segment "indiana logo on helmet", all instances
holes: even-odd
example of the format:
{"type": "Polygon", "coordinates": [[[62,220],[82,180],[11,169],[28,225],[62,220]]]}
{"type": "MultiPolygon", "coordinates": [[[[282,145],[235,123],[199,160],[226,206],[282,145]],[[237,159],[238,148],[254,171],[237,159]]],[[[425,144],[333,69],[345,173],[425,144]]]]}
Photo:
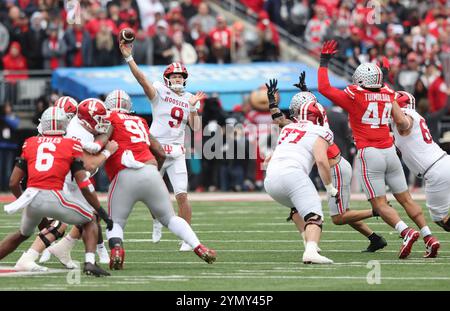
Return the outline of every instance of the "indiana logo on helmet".
{"type": "Polygon", "coordinates": [[[77,114],[77,107],[78,105],[77,101],[73,98],[69,96],[63,96],[57,99],[54,105],[59,108],[64,110],[69,121],[77,114]]]}
{"type": "Polygon", "coordinates": [[[80,102],[78,109],[77,116],[81,124],[83,124],[90,132],[95,133],[101,134],[106,133],[109,129],[111,122],[105,118],[109,118],[109,113],[105,105],[101,100],[94,98],[89,98],[80,102]]]}

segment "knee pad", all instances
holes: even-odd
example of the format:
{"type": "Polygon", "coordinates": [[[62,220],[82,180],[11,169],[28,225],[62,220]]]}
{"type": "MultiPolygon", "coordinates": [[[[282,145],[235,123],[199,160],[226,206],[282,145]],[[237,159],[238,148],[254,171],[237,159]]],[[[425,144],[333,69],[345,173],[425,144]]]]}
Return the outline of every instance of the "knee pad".
{"type": "Polygon", "coordinates": [[[45,228],[39,233],[39,237],[46,246],[46,247],[50,247],[51,243],[46,237],[47,234],[51,234],[55,237],[55,241],[62,237],[62,235],[63,237],[65,232],[60,233],[58,230],[60,228],[62,224],[60,221],[56,220],[51,223],[49,227],[45,228]]]}
{"type": "Polygon", "coordinates": [[[322,229],[323,221],[320,215],[318,215],[314,213],[308,213],[304,218],[305,224],[304,229],[305,227],[305,231],[308,225],[315,225],[319,226],[322,231],[322,229]]]}
{"type": "Polygon", "coordinates": [[[293,220],[293,215],[299,212],[297,210],[296,208],[291,208],[290,214],[289,215],[286,219],[287,223],[288,222],[293,220]]]}
{"type": "Polygon", "coordinates": [[[450,218],[446,221],[448,222],[440,221],[436,222],[436,224],[443,228],[446,232],[450,232],[450,218]]]}

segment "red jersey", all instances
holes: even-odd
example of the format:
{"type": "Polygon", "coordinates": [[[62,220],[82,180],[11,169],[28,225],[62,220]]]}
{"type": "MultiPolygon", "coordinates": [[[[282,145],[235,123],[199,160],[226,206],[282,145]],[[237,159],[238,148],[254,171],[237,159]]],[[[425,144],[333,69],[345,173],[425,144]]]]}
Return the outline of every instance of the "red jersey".
{"type": "Polygon", "coordinates": [[[81,144],[77,141],[71,138],[67,138],[60,136],[35,136],[27,139],[23,145],[21,157],[27,161],[28,181],[27,186],[41,189],[52,190],[62,190],[66,176],[71,168],[72,163],[75,158],[81,158],[83,153],[81,144]]]}
{"type": "Polygon", "coordinates": [[[350,124],[357,149],[361,149],[367,147],[373,147],[383,149],[393,146],[393,139],[390,134],[389,123],[391,119],[391,115],[392,103],[394,99],[395,91],[386,86],[382,87],[379,91],[375,92],[367,90],[355,85],[350,85],[343,91],[333,87],[329,84],[327,69],[326,67],[319,67],[319,83],[318,88],[320,93],[348,112],[350,124]]]}
{"type": "Polygon", "coordinates": [[[149,133],[149,127],[146,121],[141,117],[113,111],[108,119],[111,123],[114,129],[110,140],[115,140],[118,144],[118,150],[105,162],[105,170],[110,180],[111,180],[122,170],[127,167],[122,165],[122,156],[125,151],[128,150],[132,152],[135,160],[144,163],[155,158],[149,148],[150,144],[149,133]]]}

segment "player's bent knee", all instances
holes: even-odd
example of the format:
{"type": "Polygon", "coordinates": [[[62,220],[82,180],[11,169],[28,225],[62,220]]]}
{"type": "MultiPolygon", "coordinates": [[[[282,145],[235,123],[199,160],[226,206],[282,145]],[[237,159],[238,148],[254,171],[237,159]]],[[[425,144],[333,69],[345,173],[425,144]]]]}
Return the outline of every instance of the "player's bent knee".
{"type": "Polygon", "coordinates": [[[304,217],[305,223],[305,227],[304,225],[305,230],[308,225],[314,225],[319,226],[322,231],[323,222],[322,218],[320,215],[313,213],[309,213],[304,217]]]}
{"type": "Polygon", "coordinates": [[[331,216],[332,221],[334,225],[343,225],[344,223],[342,216],[343,215],[334,215],[336,216],[331,216]]]}
{"type": "Polygon", "coordinates": [[[39,233],[39,237],[46,247],[49,247],[53,241],[55,241],[64,236],[66,225],[61,222],[57,220],[56,220],[51,223],[49,227],[45,228],[39,233]],[[54,239],[51,242],[47,237],[48,234],[53,235],[54,239]],[[61,228],[61,232],[59,231],[61,228]]]}

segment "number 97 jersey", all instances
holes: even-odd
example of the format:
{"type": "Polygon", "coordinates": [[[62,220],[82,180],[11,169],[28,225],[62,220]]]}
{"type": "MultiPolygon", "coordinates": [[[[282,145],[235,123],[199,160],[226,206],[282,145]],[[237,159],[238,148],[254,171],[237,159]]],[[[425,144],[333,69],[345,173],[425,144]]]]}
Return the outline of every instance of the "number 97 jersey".
{"type": "Polygon", "coordinates": [[[110,121],[113,128],[113,132],[110,140],[116,141],[118,145],[118,150],[105,162],[105,170],[110,180],[112,180],[117,174],[117,173],[126,168],[122,163],[122,156],[125,151],[131,151],[135,160],[144,163],[155,158],[149,148],[150,144],[149,133],[149,128],[147,122],[139,116],[131,115],[124,113],[116,112],[112,112],[108,119],[110,121]]]}
{"type": "Polygon", "coordinates": [[[184,145],[185,129],[188,120],[190,107],[189,106],[189,99],[193,96],[190,92],[185,92],[180,96],[158,81],[153,83],[153,85],[157,91],[155,98],[151,99],[153,120],[151,126],[151,132],[161,144],[177,144],[184,145]]]}

